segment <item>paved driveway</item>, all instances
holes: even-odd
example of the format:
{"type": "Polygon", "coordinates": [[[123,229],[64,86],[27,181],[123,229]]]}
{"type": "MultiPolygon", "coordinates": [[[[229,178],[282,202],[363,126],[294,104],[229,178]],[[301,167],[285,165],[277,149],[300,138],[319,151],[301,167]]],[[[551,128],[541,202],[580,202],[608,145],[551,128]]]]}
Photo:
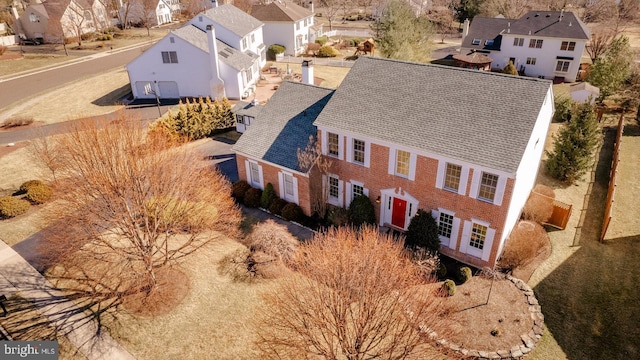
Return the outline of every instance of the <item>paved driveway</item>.
{"type": "Polygon", "coordinates": [[[195,148],[200,151],[205,158],[212,161],[212,164],[219,168],[220,170],[232,183],[238,180],[238,174],[235,153],[231,150],[235,142],[225,138],[217,137],[213,139],[200,140],[201,143],[195,148]]]}

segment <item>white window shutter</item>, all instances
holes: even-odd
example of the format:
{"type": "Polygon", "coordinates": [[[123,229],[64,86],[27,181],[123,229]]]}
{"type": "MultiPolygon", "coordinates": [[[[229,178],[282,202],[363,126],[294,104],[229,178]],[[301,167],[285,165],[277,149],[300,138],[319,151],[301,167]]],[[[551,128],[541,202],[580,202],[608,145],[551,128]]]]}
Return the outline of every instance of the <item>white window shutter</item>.
{"type": "Polygon", "coordinates": [[[284,177],[282,172],[278,172],[279,191],[280,192],[278,192],[281,199],[285,199],[286,195],[285,193],[284,182],[284,177]]]}
{"type": "Polygon", "coordinates": [[[345,200],[345,204],[348,204],[347,207],[350,205],[352,198],[352,185],[350,182],[346,182],[346,189],[345,194],[346,192],[345,200]]]}
{"type": "Polygon", "coordinates": [[[343,207],[344,205],[344,181],[340,180],[339,180],[338,184],[339,188],[338,205],[338,206],[343,207]]]}
{"type": "Polygon", "coordinates": [[[469,168],[463,166],[461,172],[460,179],[460,183],[458,191],[458,194],[463,195],[465,196],[468,183],[469,168]]]}
{"type": "Polygon", "coordinates": [[[456,248],[458,237],[460,226],[460,218],[454,217],[453,222],[451,234],[451,240],[449,244],[449,248],[455,250],[456,248]]]}
{"type": "Polygon", "coordinates": [[[328,153],[328,132],[322,130],[321,141],[322,142],[321,147],[321,151],[323,155],[327,155],[328,153]]]}
{"type": "Polygon", "coordinates": [[[442,160],[441,159],[438,163],[438,168],[436,178],[436,185],[435,183],[436,188],[441,189],[443,188],[446,166],[446,162],[442,160]]]}
{"type": "Polygon", "coordinates": [[[370,167],[370,162],[371,146],[371,142],[369,141],[365,141],[365,157],[364,166],[368,168],[370,167]]]}
{"type": "Polygon", "coordinates": [[[472,225],[470,221],[464,221],[463,231],[462,233],[462,237],[459,250],[462,253],[467,253],[467,248],[469,245],[470,238],[471,228],[472,225]]]}
{"type": "Polygon", "coordinates": [[[346,161],[350,163],[354,162],[353,161],[353,139],[350,137],[346,137],[347,148],[346,151],[346,161]]]}
{"type": "Polygon", "coordinates": [[[495,229],[488,228],[483,248],[482,260],[487,261],[488,261],[491,254],[492,246],[493,241],[495,236],[495,229]]]}
{"type": "Polygon", "coordinates": [[[248,160],[245,160],[246,176],[246,180],[251,186],[253,182],[253,180],[251,177],[251,173],[250,164],[248,160]]]}
{"type": "Polygon", "coordinates": [[[298,184],[298,179],[294,176],[292,176],[293,182],[294,199],[294,203],[298,205],[299,205],[298,184]]]}
{"type": "Polygon", "coordinates": [[[410,180],[414,181],[415,179],[416,170],[417,162],[417,154],[412,152],[410,155],[410,163],[409,176],[409,180],[410,180]]]}
{"type": "Polygon", "coordinates": [[[389,155],[388,170],[388,174],[393,175],[395,175],[396,159],[397,154],[397,150],[393,148],[389,148],[389,155]]]}
{"type": "Polygon", "coordinates": [[[368,197],[369,195],[369,190],[368,188],[364,188],[363,186],[363,194],[368,197]]]}
{"type": "Polygon", "coordinates": [[[472,178],[472,182],[470,191],[469,196],[473,198],[477,198],[479,190],[479,186],[480,184],[482,171],[478,169],[474,169],[472,178]]]}
{"type": "Polygon", "coordinates": [[[258,164],[259,176],[259,188],[263,190],[264,190],[263,172],[262,167],[262,166],[258,164]]]}
{"type": "Polygon", "coordinates": [[[506,176],[499,176],[498,182],[497,183],[496,190],[493,203],[496,205],[500,206],[502,203],[507,180],[506,176]]]}
{"type": "Polygon", "coordinates": [[[341,160],[345,159],[344,158],[344,137],[340,135],[338,135],[339,146],[338,147],[338,158],[341,160]]]}

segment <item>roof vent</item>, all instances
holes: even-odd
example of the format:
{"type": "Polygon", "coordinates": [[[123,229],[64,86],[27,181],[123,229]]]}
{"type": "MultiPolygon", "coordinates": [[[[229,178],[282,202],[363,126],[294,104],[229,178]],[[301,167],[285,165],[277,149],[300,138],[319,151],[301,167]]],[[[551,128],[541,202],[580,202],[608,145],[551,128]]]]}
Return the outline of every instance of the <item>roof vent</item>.
{"type": "Polygon", "coordinates": [[[572,22],[570,21],[568,26],[572,27],[570,26],[572,26],[572,22]]]}
{"type": "Polygon", "coordinates": [[[251,101],[251,105],[255,106],[259,105],[259,101],[255,98],[251,101]]]}
{"type": "Polygon", "coordinates": [[[538,17],[541,15],[538,13],[536,13],[534,17],[538,17]]]}
{"type": "Polygon", "coordinates": [[[548,14],[544,17],[549,18],[551,16],[548,14]]]}

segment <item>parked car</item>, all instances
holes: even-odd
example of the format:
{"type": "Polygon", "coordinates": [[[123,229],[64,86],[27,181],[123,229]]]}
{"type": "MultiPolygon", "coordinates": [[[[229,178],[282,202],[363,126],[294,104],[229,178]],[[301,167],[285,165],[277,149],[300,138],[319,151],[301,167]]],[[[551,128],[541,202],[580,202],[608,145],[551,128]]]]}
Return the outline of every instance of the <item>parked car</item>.
{"type": "Polygon", "coordinates": [[[37,40],[27,39],[23,39],[20,41],[20,45],[40,45],[41,43],[41,42],[37,40]]]}

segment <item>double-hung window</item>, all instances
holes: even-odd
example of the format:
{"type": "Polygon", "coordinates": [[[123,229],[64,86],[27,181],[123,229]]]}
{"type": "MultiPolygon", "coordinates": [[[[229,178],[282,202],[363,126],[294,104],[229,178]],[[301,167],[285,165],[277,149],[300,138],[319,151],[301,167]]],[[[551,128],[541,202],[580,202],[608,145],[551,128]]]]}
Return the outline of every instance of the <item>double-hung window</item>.
{"type": "Polygon", "coordinates": [[[573,51],[575,48],[576,43],[575,42],[563,41],[561,45],[561,50],[566,51],[573,51]]]}
{"type": "Polygon", "coordinates": [[[361,195],[364,195],[364,187],[361,185],[356,184],[352,184],[352,189],[351,193],[352,195],[351,200],[353,201],[354,198],[361,195]]]}
{"type": "Polygon", "coordinates": [[[513,46],[517,46],[522,47],[524,43],[524,38],[514,38],[513,46]]]}
{"type": "Polygon", "coordinates": [[[541,48],[543,43],[543,39],[530,39],[529,46],[529,48],[541,48]]]}
{"type": "Polygon", "coordinates": [[[487,230],[488,230],[487,226],[476,223],[473,223],[472,225],[470,237],[469,242],[469,246],[475,248],[479,250],[483,250],[485,243],[487,235],[487,230]]]}
{"type": "Polygon", "coordinates": [[[459,165],[452,164],[447,162],[443,189],[458,192],[459,190],[460,181],[462,169],[463,168],[459,165]]]}
{"type": "Polygon", "coordinates": [[[361,140],[355,139],[353,139],[353,161],[357,163],[364,164],[365,162],[365,142],[361,140]]]}
{"type": "Polygon", "coordinates": [[[494,202],[497,187],[499,176],[491,173],[483,172],[481,178],[481,182],[479,187],[478,198],[490,202],[494,202]]]}
{"type": "Polygon", "coordinates": [[[284,174],[283,177],[284,183],[285,193],[287,197],[293,197],[294,195],[294,187],[293,176],[288,174],[284,174]]]}
{"type": "Polygon", "coordinates": [[[535,65],[536,63],[536,58],[531,57],[527,57],[526,64],[529,65],[535,65]]]}
{"type": "Polygon", "coordinates": [[[338,134],[334,133],[328,133],[327,136],[327,140],[328,148],[327,146],[328,155],[336,157],[339,157],[339,138],[338,134]]]}
{"type": "Polygon", "coordinates": [[[395,171],[396,175],[399,175],[405,177],[409,177],[410,169],[410,161],[411,155],[408,151],[400,150],[396,150],[396,162],[395,171]]]}
{"type": "Polygon", "coordinates": [[[332,198],[337,200],[339,197],[339,179],[335,177],[329,176],[328,179],[328,195],[330,199],[332,198]]]}
{"type": "Polygon", "coordinates": [[[438,233],[439,235],[450,239],[452,233],[454,216],[453,215],[442,212],[441,211],[439,216],[438,223],[438,233]]]}
{"type": "Polygon", "coordinates": [[[254,185],[259,185],[261,182],[259,166],[257,163],[249,162],[250,169],[251,183],[254,185]]]}
{"type": "Polygon", "coordinates": [[[162,55],[163,63],[167,64],[168,63],[178,63],[177,52],[175,51],[162,51],[161,53],[162,55]]]}
{"type": "Polygon", "coordinates": [[[570,64],[570,62],[568,61],[559,60],[557,63],[555,71],[558,72],[567,72],[569,68],[570,64]]]}

